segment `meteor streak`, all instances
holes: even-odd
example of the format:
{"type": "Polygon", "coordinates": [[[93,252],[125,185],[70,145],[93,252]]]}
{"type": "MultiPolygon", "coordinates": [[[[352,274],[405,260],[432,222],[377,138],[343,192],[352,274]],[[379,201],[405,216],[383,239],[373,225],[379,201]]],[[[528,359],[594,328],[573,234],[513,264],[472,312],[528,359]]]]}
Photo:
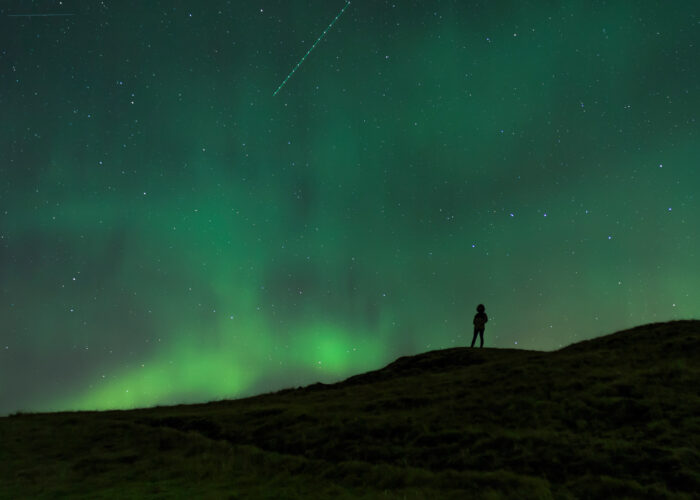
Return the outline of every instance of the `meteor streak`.
{"type": "Polygon", "coordinates": [[[8,14],[7,17],[49,17],[68,16],[72,16],[75,14],[69,13],[64,14],[62,13],[51,13],[47,14],[8,14]]]}
{"type": "Polygon", "coordinates": [[[328,26],[322,33],[311,47],[306,53],[300,60],[275,91],[273,92],[273,96],[275,96],[291,77],[304,61],[307,57],[320,41],[332,27],[336,21],[337,21],[347,8],[347,7],[352,3],[348,0],[344,7],[340,11],[328,26]]]}

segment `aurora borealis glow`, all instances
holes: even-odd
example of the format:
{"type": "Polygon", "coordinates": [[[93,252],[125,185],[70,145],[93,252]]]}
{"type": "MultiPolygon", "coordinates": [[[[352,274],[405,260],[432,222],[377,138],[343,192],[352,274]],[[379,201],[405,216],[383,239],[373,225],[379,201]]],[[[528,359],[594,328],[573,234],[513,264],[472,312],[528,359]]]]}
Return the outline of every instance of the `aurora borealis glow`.
{"type": "Polygon", "coordinates": [[[700,107],[699,2],[611,2],[576,0],[526,2],[418,1],[355,1],[277,95],[271,94],[343,5],[345,0],[91,2],[11,0],[0,5],[0,411],[125,408],[229,398],[321,381],[329,382],[382,366],[400,356],[438,348],[470,345],[475,305],[483,301],[489,316],[484,346],[547,350],[647,322],[700,316],[700,140],[696,118],[700,107]],[[8,15],[45,12],[73,16],[21,18],[8,15]]]}

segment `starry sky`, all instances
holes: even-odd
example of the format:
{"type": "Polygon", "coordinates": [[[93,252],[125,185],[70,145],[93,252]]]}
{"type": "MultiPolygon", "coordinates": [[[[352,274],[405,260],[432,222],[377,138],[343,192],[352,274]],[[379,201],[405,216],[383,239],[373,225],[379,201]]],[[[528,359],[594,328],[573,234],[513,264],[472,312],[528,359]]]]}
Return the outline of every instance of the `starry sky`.
{"type": "Polygon", "coordinates": [[[243,396],[322,381],[327,383],[382,366],[398,357],[434,349],[470,345],[476,304],[487,305],[486,347],[549,350],[643,323],[700,317],[700,193],[700,53],[700,4],[695,1],[383,1],[355,0],[328,30],[345,0],[173,1],[7,1],[0,8],[0,412],[123,408],[206,401],[243,396]],[[326,29],[326,33],[277,94],[273,93],[326,29]],[[72,14],[28,17],[19,14],[72,14]]]}

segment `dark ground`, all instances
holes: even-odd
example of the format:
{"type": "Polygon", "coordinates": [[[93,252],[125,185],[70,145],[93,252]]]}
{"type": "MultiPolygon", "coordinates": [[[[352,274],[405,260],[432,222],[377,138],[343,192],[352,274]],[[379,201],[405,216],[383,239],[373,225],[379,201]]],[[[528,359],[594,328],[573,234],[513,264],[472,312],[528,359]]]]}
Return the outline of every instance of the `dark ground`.
{"type": "Polygon", "coordinates": [[[334,385],[319,384],[240,400],[128,411],[28,414],[0,418],[0,498],[9,498],[387,498],[406,499],[529,498],[656,498],[692,499],[700,496],[700,320],[650,324],[576,344],[555,352],[457,348],[401,358],[381,370],[360,375],[334,385]]]}

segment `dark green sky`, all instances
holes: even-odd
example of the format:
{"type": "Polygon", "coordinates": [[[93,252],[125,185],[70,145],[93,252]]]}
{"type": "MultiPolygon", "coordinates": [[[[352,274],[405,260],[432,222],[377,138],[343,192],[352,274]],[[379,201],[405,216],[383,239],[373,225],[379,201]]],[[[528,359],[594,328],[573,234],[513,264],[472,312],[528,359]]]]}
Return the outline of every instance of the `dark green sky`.
{"type": "Polygon", "coordinates": [[[402,355],[469,344],[476,304],[484,302],[489,318],[485,346],[548,350],[638,324],[700,316],[700,141],[697,113],[700,108],[699,4],[695,1],[354,1],[276,96],[271,95],[346,3],[342,0],[91,2],[10,0],[0,6],[0,411],[128,407],[226,398],[321,381],[328,382],[378,367],[402,355]],[[64,17],[15,17],[11,14],[73,13],[64,17]]]}

